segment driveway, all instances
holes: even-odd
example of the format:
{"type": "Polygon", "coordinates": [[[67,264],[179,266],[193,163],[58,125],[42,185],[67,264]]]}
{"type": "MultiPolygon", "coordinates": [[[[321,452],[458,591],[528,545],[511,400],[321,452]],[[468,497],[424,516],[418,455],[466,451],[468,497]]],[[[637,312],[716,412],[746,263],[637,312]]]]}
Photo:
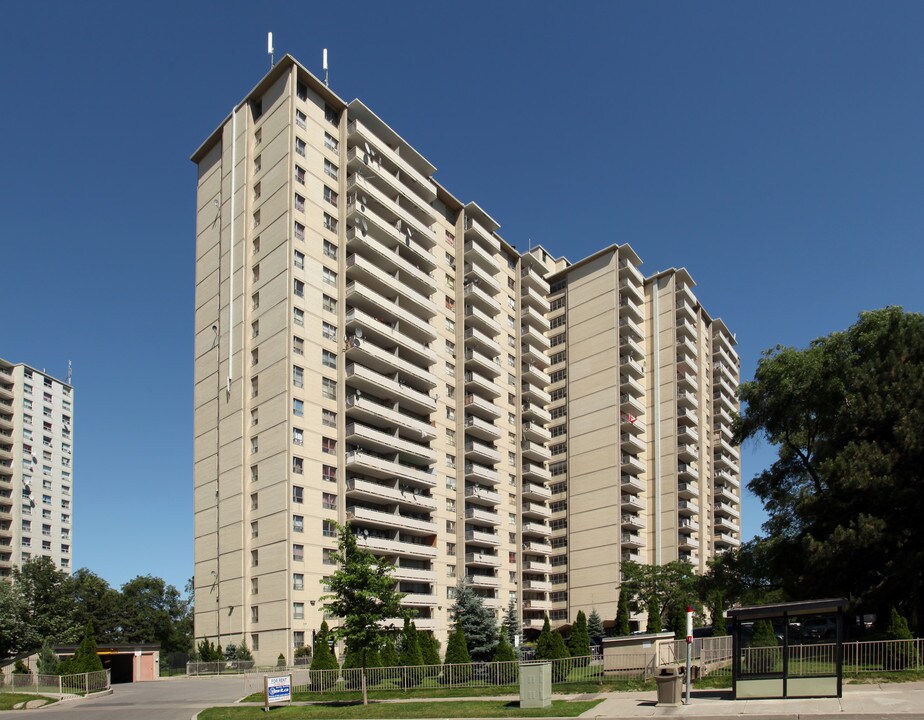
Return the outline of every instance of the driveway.
{"type": "Polygon", "coordinates": [[[126,720],[189,720],[198,711],[215,705],[232,703],[244,696],[244,679],[240,676],[226,676],[222,677],[167,678],[156,681],[113,685],[113,694],[82,700],[70,700],[58,703],[40,711],[41,720],[126,720]]]}

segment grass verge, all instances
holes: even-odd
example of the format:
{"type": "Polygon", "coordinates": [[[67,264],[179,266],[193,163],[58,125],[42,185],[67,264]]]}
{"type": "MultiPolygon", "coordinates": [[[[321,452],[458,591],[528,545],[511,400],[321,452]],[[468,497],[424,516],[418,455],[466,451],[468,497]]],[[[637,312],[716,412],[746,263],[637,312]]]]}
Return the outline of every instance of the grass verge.
{"type": "MultiPolygon", "coordinates": [[[[372,703],[366,706],[356,703],[338,703],[277,707],[272,709],[272,716],[279,718],[284,717],[305,719],[332,720],[407,718],[418,718],[557,717],[575,717],[597,705],[600,701],[559,701],[553,701],[551,708],[520,709],[518,702],[495,701],[465,701],[433,704],[424,702],[402,703],[372,703]]],[[[262,707],[226,707],[208,709],[199,713],[199,720],[258,720],[266,717],[262,707]]]]}
{"type": "Polygon", "coordinates": [[[56,702],[54,699],[37,695],[21,693],[8,693],[4,692],[0,694],[0,711],[11,710],[18,704],[35,700],[44,700],[46,705],[56,702]]]}

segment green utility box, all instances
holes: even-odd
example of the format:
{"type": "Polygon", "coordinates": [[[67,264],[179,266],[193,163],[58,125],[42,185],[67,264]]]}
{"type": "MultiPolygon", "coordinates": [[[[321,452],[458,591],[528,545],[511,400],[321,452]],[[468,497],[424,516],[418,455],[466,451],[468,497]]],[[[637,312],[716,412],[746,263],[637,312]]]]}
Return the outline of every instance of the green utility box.
{"type": "Polygon", "coordinates": [[[521,664],[519,669],[520,681],[520,708],[545,708],[551,706],[551,688],[552,666],[551,662],[540,662],[536,663],[521,664]]]}

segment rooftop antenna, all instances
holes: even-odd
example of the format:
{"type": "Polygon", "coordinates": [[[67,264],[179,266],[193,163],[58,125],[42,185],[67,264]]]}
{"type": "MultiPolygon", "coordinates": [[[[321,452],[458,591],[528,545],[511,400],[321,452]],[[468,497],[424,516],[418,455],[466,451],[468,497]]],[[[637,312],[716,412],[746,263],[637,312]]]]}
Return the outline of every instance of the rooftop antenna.
{"type": "Polygon", "coordinates": [[[267,40],[267,52],[270,56],[271,63],[270,67],[274,67],[274,63],[273,33],[268,31],[267,40]]]}
{"type": "Polygon", "coordinates": [[[322,55],[322,65],[324,72],[324,82],[325,86],[329,87],[329,76],[328,72],[329,68],[328,63],[328,49],[324,47],[322,55]]]}
{"type": "Polygon", "coordinates": [[[72,385],[72,364],[70,360],[68,360],[67,373],[67,383],[68,385],[72,385]]]}

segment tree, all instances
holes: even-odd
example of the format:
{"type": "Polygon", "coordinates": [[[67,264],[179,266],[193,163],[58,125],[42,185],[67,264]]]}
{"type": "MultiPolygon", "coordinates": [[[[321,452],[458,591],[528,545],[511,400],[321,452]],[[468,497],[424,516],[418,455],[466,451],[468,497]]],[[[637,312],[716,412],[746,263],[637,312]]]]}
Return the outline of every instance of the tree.
{"type": "Polygon", "coordinates": [[[25,598],[21,591],[21,586],[8,582],[0,581],[0,657],[7,658],[32,648],[35,637],[28,621],[29,613],[25,598]]]}
{"type": "Polygon", "coordinates": [[[418,630],[419,642],[421,649],[424,665],[429,666],[437,666],[441,664],[439,652],[439,642],[431,633],[422,630],[418,630]]]}
{"type": "Polygon", "coordinates": [[[160,643],[162,654],[173,652],[187,652],[192,645],[191,626],[187,626],[187,606],[177,589],[158,577],[148,575],[136,577],[121,586],[121,641],[131,643],[160,643]]]}
{"type": "MultiPolygon", "coordinates": [[[[889,664],[892,669],[902,670],[917,664],[917,650],[911,643],[903,642],[889,643],[887,651],[889,658],[889,664]]],[[[912,640],[913,636],[909,629],[907,621],[899,613],[894,606],[890,610],[890,621],[886,633],[886,639],[896,641],[907,641],[912,640]]]]}
{"type": "Polygon", "coordinates": [[[656,600],[659,619],[654,624],[660,633],[663,624],[662,613],[669,617],[678,608],[685,610],[688,605],[699,606],[700,580],[690,563],[679,561],[674,561],[661,565],[644,565],[630,561],[621,564],[623,582],[620,591],[629,593],[628,601],[647,611],[649,616],[648,627],[653,627],[652,605],[656,600]]]}
{"type": "Polygon", "coordinates": [[[723,594],[717,591],[712,597],[712,602],[710,610],[712,626],[712,633],[713,637],[723,636],[728,634],[726,620],[723,594]]]}
{"type": "Polygon", "coordinates": [[[615,636],[627,636],[631,633],[629,618],[628,593],[626,589],[619,589],[619,597],[615,622],[615,636]]]}
{"type": "Polygon", "coordinates": [[[657,633],[662,632],[663,627],[662,622],[660,604],[656,595],[647,602],[648,617],[646,631],[647,633],[657,633]]]}
{"type": "Polygon", "coordinates": [[[471,658],[469,654],[468,647],[461,621],[457,620],[454,630],[449,635],[445,660],[445,664],[450,665],[471,663],[471,658]]]}
{"type": "Polygon", "coordinates": [[[122,607],[122,599],[119,592],[111,587],[106,580],[86,568],[80,568],[73,575],[70,582],[75,623],[84,628],[88,622],[92,622],[99,641],[106,643],[119,642],[121,638],[120,630],[122,607]]]}
{"type": "Polygon", "coordinates": [[[461,622],[471,659],[476,662],[487,662],[492,658],[497,642],[497,626],[494,614],[484,606],[482,598],[476,594],[472,588],[461,581],[457,587],[454,608],[455,617],[461,622]]]}
{"type": "Polygon", "coordinates": [[[516,657],[514,649],[507,639],[506,634],[500,633],[498,642],[492,662],[505,664],[495,666],[493,678],[493,682],[499,685],[507,685],[516,684],[518,677],[518,666],[516,662],[516,657]]]}
{"type": "Polygon", "coordinates": [[[590,637],[588,631],[586,616],[583,611],[579,611],[571,630],[571,634],[568,645],[570,656],[574,658],[585,658],[589,657],[591,653],[590,646],[590,637]]]}
{"type": "Polygon", "coordinates": [[[88,622],[85,628],[83,640],[73,656],[59,664],[59,670],[60,674],[78,674],[99,671],[103,670],[102,662],[98,656],[94,630],[92,622],[88,622]]]}
{"type": "Polygon", "coordinates": [[[758,605],[784,601],[786,597],[782,591],[780,584],[780,577],[787,569],[777,566],[780,559],[774,548],[776,541],[771,538],[755,538],[744,543],[738,548],[726,552],[711,559],[707,573],[700,580],[700,597],[709,598],[719,592],[727,605],[758,605]]]}
{"type": "Polygon", "coordinates": [[[782,662],[778,639],[774,631],[772,623],[767,619],[755,621],[753,625],[753,633],[746,645],[753,650],[745,657],[749,672],[775,672],[779,670],[782,662]]]}
{"type": "Polygon", "coordinates": [[[509,646],[516,647],[516,639],[521,633],[521,625],[517,614],[516,603],[512,597],[508,603],[502,624],[503,632],[506,636],[509,646]]]}
{"type": "Polygon", "coordinates": [[[605,632],[601,616],[594,607],[588,619],[588,632],[591,639],[594,643],[599,643],[604,636],[605,632]]]}
{"type": "Polygon", "coordinates": [[[219,662],[223,660],[223,654],[220,649],[215,647],[206,637],[197,645],[197,651],[201,662],[219,662]]]}
{"type": "Polygon", "coordinates": [[[534,657],[537,660],[552,660],[552,682],[561,682],[567,675],[570,670],[570,664],[563,660],[571,656],[560,633],[551,631],[548,615],[544,621],[543,628],[537,641],[534,657]]]}
{"type": "Polygon", "coordinates": [[[493,659],[494,662],[511,662],[516,660],[514,649],[507,640],[506,635],[502,633],[499,638],[493,659]]]}
{"type": "Polygon", "coordinates": [[[58,675],[59,659],[54,653],[50,642],[46,640],[43,644],[38,656],[37,663],[37,670],[39,675],[58,675]]]}
{"type": "Polygon", "coordinates": [[[239,661],[253,661],[253,656],[246,643],[242,641],[240,645],[237,647],[236,654],[236,659],[239,661]]]}
{"type": "Polygon", "coordinates": [[[37,649],[44,640],[61,643],[77,642],[80,637],[80,626],[76,623],[72,581],[67,575],[56,567],[49,557],[39,557],[30,560],[13,569],[13,584],[18,586],[26,607],[24,618],[29,628],[22,644],[26,650],[37,649]]]}
{"type": "Polygon", "coordinates": [[[340,619],[340,624],[334,631],[335,636],[344,639],[347,648],[360,656],[363,705],[368,704],[366,681],[367,656],[370,651],[376,651],[382,646],[385,633],[385,623],[403,614],[400,605],[403,594],[396,590],[396,583],[391,574],[392,566],[385,558],[377,557],[359,546],[349,523],[344,527],[338,526],[338,551],[332,555],[339,568],[327,580],[332,594],[322,597],[325,611],[340,619]]]}
{"type": "Polygon", "coordinates": [[[328,671],[339,669],[339,665],[330,646],[330,630],[326,621],[322,621],[321,627],[315,638],[312,662],[310,668],[310,681],[312,686],[321,690],[326,690],[336,682],[336,674],[328,671]]]}
{"type": "Polygon", "coordinates": [[[734,430],[737,443],[763,436],[777,449],[776,462],[749,482],[749,488],[763,501],[769,519],[763,528],[773,542],[769,549],[784,592],[793,597],[849,596],[856,611],[876,612],[882,618],[893,601],[914,618],[924,618],[924,562],[917,531],[924,509],[924,442],[920,428],[924,425],[924,316],[892,307],[860,314],[856,323],[846,330],[815,339],[805,350],[779,346],[766,352],[759,363],[753,381],[742,384],[739,394],[746,406],[734,430]]]}
{"type": "Polygon", "coordinates": [[[411,622],[409,618],[405,618],[402,636],[402,646],[399,661],[402,666],[420,666],[424,664],[416,626],[411,622]]]}

